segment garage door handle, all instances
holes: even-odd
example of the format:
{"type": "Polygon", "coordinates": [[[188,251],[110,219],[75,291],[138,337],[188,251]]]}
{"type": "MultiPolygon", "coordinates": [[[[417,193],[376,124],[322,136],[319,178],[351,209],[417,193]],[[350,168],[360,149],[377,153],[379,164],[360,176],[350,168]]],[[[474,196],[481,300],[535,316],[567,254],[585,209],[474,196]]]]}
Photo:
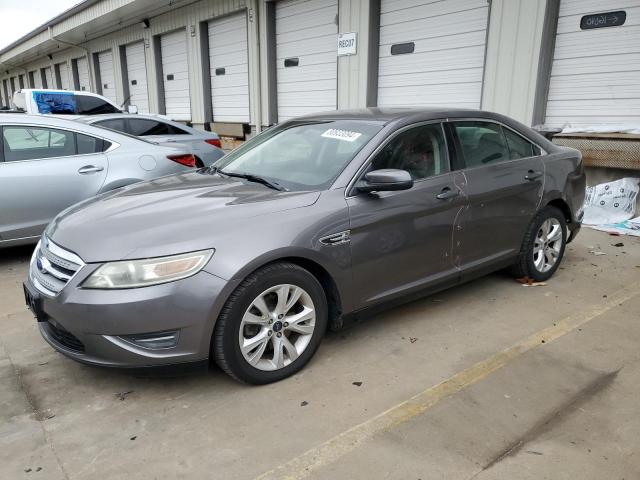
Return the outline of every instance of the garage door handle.
{"type": "Polygon", "coordinates": [[[527,174],[524,178],[529,181],[531,181],[535,180],[543,175],[543,172],[539,171],[537,171],[529,170],[527,174]]]}
{"type": "Polygon", "coordinates": [[[456,197],[460,195],[460,191],[458,189],[454,190],[448,187],[445,187],[440,193],[436,195],[436,198],[442,200],[447,200],[456,197]]]}
{"type": "Polygon", "coordinates": [[[79,175],[80,174],[87,174],[100,172],[104,170],[104,167],[91,165],[87,165],[82,167],[78,170],[79,175]]]}

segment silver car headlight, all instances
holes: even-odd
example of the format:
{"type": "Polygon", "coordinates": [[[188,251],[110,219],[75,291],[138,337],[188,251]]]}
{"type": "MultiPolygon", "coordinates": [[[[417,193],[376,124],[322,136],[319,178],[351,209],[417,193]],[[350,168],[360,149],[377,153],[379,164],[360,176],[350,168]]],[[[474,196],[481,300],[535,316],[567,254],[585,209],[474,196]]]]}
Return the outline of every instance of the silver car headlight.
{"type": "Polygon", "coordinates": [[[82,288],[97,289],[121,289],[142,287],[160,284],[183,279],[196,274],[207,264],[214,252],[213,248],[190,253],[161,257],[137,260],[110,262],[103,265],[90,275],[82,284],[82,288]]]}

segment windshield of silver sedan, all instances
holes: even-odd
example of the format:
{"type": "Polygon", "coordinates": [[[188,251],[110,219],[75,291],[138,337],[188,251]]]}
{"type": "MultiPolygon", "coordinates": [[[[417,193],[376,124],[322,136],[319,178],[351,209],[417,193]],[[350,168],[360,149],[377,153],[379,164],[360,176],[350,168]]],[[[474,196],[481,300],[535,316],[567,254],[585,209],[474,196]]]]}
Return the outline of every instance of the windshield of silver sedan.
{"type": "Polygon", "coordinates": [[[289,124],[268,130],[249,141],[239,148],[224,157],[209,171],[253,181],[257,179],[265,185],[291,191],[316,190],[327,188],[362,148],[382,127],[381,123],[350,120],[337,120],[320,122],[289,124]]]}

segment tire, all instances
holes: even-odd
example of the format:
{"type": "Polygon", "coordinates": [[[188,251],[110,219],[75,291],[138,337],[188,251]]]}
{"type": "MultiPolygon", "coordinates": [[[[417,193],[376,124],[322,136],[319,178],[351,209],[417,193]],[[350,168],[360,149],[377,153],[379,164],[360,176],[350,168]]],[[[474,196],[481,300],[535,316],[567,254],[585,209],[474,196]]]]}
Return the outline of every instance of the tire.
{"type": "Polygon", "coordinates": [[[298,265],[287,262],[278,262],[263,267],[249,275],[230,296],[217,320],[212,340],[212,358],[229,375],[239,381],[251,384],[265,384],[281,380],[294,374],[304,367],[316,351],[326,330],[328,313],[327,300],[322,286],[312,274],[298,265]]]}
{"type": "Polygon", "coordinates": [[[511,268],[511,274],[517,278],[528,278],[537,282],[546,281],[554,274],[561,262],[565,251],[567,235],[566,221],[562,211],[549,205],[539,210],[532,220],[525,234],[518,260],[511,268]],[[551,225],[554,230],[545,233],[547,225],[551,225]],[[552,265],[550,259],[556,257],[552,265]],[[554,241],[547,241],[553,237],[554,241]],[[548,237],[546,242],[544,236],[548,237]]]}

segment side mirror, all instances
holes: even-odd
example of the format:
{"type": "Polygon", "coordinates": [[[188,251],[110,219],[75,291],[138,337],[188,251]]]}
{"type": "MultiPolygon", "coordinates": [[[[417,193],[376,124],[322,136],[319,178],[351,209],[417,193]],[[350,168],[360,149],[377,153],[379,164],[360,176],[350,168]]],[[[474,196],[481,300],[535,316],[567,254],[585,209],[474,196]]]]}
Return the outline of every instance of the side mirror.
{"type": "Polygon", "coordinates": [[[388,191],[393,191],[406,190],[412,188],[413,184],[413,180],[408,172],[404,170],[394,169],[382,169],[372,171],[366,174],[363,181],[358,182],[356,186],[357,190],[361,192],[388,191]]]}
{"type": "Polygon", "coordinates": [[[133,114],[137,114],[138,112],[138,107],[135,105],[129,105],[128,108],[128,113],[133,114]]]}

